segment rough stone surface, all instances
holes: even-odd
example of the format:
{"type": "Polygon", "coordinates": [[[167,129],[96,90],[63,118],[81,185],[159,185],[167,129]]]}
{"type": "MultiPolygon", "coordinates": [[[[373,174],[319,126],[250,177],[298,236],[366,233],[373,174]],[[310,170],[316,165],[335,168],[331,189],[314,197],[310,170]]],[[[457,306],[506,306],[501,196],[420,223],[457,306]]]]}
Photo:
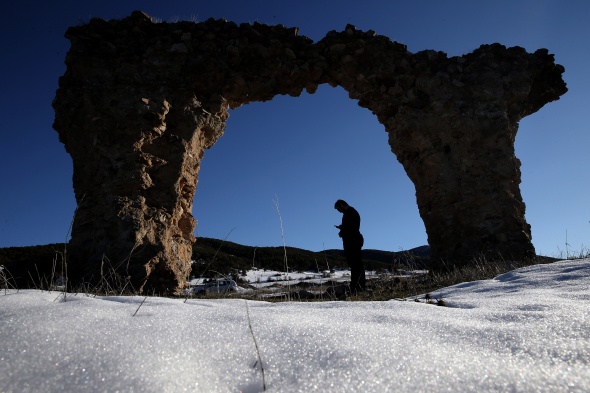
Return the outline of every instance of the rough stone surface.
{"type": "Polygon", "coordinates": [[[535,254],[520,192],[520,163],[514,153],[514,141],[520,120],[568,91],[561,77],[564,70],[544,48],[530,54],[520,47],[507,48],[499,44],[485,45],[466,55],[448,58],[445,53],[429,50],[411,54],[406,47],[372,31],[363,32],[348,24],[343,32],[330,31],[319,43],[298,34],[297,28],[251,24],[243,24],[211,19],[204,22],[153,23],[149,16],[136,10],[128,19],[106,21],[96,18],[86,25],[69,28],[66,34],[72,45],[66,59],[67,68],[53,104],[56,114],[54,126],[74,162],[73,182],[78,206],[69,247],[71,278],[98,282],[114,275],[128,280],[135,290],[179,293],[188,275],[196,222],[191,213],[202,154],[223,134],[229,110],[254,101],[268,101],[278,94],[299,96],[304,89],[312,94],[322,82],[343,87],[358,104],[372,111],[388,133],[390,147],[415,185],[418,208],[427,232],[434,268],[463,263],[482,253],[518,259],[535,254]]]}

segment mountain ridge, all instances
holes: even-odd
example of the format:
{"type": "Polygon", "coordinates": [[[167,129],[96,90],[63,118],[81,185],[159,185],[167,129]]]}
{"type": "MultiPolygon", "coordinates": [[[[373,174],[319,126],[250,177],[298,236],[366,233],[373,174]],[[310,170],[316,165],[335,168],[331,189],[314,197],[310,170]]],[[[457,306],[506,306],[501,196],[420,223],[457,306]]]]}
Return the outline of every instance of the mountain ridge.
{"type": "MultiPolygon", "coordinates": [[[[199,237],[193,246],[193,260],[197,263],[201,261],[208,261],[213,264],[213,259],[218,259],[226,261],[227,265],[238,264],[240,269],[253,266],[266,269],[285,270],[285,253],[289,270],[303,271],[308,270],[324,270],[336,267],[347,267],[344,251],[340,249],[330,249],[316,252],[289,246],[268,246],[260,247],[243,245],[229,241],[210,238],[199,237]]],[[[429,257],[429,246],[420,246],[409,250],[396,252],[371,249],[362,249],[362,256],[366,268],[372,270],[400,268],[426,269],[429,257]]]]}
{"type": "MultiPolygon", "coordinates": [[[[225,240],[203,237],[199,237],[193,245],[191,276],[209,276],[242,273],[254,267],[270,270],[288,271],[322,271],[347,267],[344,251],[340,249],[330,249],[317,252],[288,246],[269,246],[261,247],[244,245],[225,240]]],[[[61,264],[61,256],[68,249],[65,243],[52,243],[44,245],[0,248],[0,266],[4,266],[19,287],[39,287],[39,283],[48,277],[52,277],[61,264]]],[[[429,258],[429,246],[421,246],[409,250],[396,252],[371,249],[361,250],[366,269],[379,271],[397,269],[426,269],[429,258]]]]}

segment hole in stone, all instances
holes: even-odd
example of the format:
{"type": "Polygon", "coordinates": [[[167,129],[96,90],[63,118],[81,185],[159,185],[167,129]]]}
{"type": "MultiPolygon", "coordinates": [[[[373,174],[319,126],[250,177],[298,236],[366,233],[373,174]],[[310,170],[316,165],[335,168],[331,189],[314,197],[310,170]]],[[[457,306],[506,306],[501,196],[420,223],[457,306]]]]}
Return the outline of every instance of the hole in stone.
{"type": "Polygon", "coordinates": [[[272,101],[250,103],[230,112],[225,133],[210,150],[206,151],[201,166],[192,215],[198,220],[195,236],[221,239],[250,246],[281,246],[282,242],[279,216],[273,200],[278,201],[286,245],[316,251],[343,247],[333,225],[340,223],[341,215],[333,209],[334,202],[340,198],[346,200],[361,213],[362,221],[361,230],[365,237],[365,249],[400,251],[427,244],[427,237],[416,203],[414,186],[390,149],[387,132],[370,111],[357,105],[357,101],[350,99],[344,89],[321,85],[313,95],[304,92],[300,97],[276,96],[272,101]]]}

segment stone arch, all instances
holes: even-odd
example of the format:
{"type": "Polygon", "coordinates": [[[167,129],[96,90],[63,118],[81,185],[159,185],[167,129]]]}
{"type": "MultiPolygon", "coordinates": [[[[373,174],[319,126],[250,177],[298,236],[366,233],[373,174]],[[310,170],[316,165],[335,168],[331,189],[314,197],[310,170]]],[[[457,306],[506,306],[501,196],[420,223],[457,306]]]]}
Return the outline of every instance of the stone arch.
{"type": "Polygon", "coordinates": [[[519,47],[507,48],[499,44],[485,45],[465,56],[448,58],[444,52],[426,51],[411,54],[405,46],[370,31],[362,32],[349,25],[341,32],[331,31],[318,43],[298,34],[297,28],[251,24],[243,24],[211,19],[204,22],[153,23],[149,16],[137,10],[128,19],[106,21],[94,18],[88,25],[69,28],[66,34],[72,45],[66,59],[67,71],[61,79],[53,105],[56,113],[54,126],[74,162],[73,183],[78,206],[69,247],[71,278],[100,281],[105,268],[129,280],[135,289],[178,294],[188,274],[196,221],[191,214],[201,158],[223,133],[229,110],[254,101],[268,101],[278,94],[299,96],[304,89],[312,94],[321,83],[343,87],[359,105],[372,111],[389,134],[389,145],[416,187],[417,204],[428,235],[434,269],[442,267],[442,263],[460,264],[483,252],[498,254],[511,259],[534,255],[530,229],[524,218],[525,208],[520,192],[520,163],[513,152],[518,121],[568,91],[561,77],[564,70],[544,48],[531,54],[519,47]]]}

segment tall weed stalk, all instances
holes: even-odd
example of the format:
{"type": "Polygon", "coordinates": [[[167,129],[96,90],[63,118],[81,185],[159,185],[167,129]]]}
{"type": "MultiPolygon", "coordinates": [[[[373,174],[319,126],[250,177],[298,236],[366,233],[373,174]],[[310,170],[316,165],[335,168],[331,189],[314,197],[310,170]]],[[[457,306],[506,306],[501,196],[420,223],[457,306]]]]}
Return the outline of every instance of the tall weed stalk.
{"type": "Polygon", "coordinates": [[[291,299],[291,290],[289,276],[288,277],[289,270],[286,246],[284,234],[282,217],[280,211],[278,197],[275,195],[276,200],[272,200],[276,208],[280,223],[281,234],[284,252],[284,260],[285,278],[287,281],[288,290],[288,294],[287,298],[289,302],[291,299]]]}

